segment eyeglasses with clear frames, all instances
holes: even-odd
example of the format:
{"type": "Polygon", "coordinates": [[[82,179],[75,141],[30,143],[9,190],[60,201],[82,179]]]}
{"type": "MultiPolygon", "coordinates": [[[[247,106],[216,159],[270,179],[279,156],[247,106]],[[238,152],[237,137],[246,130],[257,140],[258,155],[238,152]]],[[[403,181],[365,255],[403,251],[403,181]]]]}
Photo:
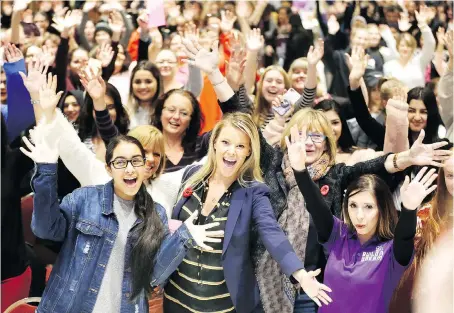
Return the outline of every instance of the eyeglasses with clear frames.
{"type": "MultiPolygon", "coordinates": [[[[316,132],[307,132],[307,137],[310,137],[313,143],[322,143],[326,138],[326,136],[320,133],[316,132]]],[[[301,136],[301,131],[300,134],[301,136]]]]}
{"type": "Polygon", "coordinates": [[[134,167],[141,167],[145,165],[145,158],[144,158],[141,156],[136,156],[131,159],[127,159],[119,157],[110,162],[111,165],[116,169],[123,169],[127,167],[129,162],[134,167]]]}

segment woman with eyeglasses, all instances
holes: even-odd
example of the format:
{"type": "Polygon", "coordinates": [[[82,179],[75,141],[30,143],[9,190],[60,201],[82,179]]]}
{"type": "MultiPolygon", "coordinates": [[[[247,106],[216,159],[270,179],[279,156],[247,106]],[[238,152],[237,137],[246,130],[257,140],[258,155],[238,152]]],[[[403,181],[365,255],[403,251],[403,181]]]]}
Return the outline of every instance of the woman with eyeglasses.
{"type": "MultiPolygon", "coordinates": [[[[311,178],[316,183],[326,203],[334,216],[340,217],[343,192],[353,180],[364,174],[375,174],[382,178],[392,189],[398,185],[399,176],[389,174],[402,170],[413,165],[440,165],[434,161],[446,159],[450,151],[434,151],[447,143],[422,144],[424,133],[423,131],[411,150],[392,155],[387,154],[378,158],[348,166],[343,163],[336,164],[337,145],[332,128],[328,119],[323,112],[308,108],[299,111],[294,115],[284,130],[279,149],[272,149],[261,137],[261,167],[264,174],[264,178],[271,190],[271,201],[280,225],[288,237],[299,258],[303,260],[306,270],[312,270],[325,267],[326,261],[322,247],[317,240],[317,232],[313,219],[305,207],[305,199],[298,188],[288,156],[287,149],[284,138],[290,134],[290,130],[294,125],[307,126],[307,139],[305,143],[306,159],[305,163],[311,178]]],[[[302,293],[296,296],[295,291],[288,288],[289,283],[269,254],[260,247],[255,252],[255,256],[258,261],[256,270],[263,302],[266,312],[303,312],[307,309],[311,312],[316,312],[316,308],[306,294],[302,293]],[[277,308],[272,306],[276,303],[283,303],[277,308]]]]}
{"type": "Polygon", "coordinates": [[[23,139],[29,151],[21,147],[22,152],[31,158],[36,164],[36,171],[32,180],[32,186],[35,192],[32,222],[32,230],[37,237],[64,243],[63,245],[38,308],[36,312],[133,312],[148,313],[148,295],[153,287],[164,283],[182,259],[189,248],[195,245],[200,246],[207,250],[213,250],[204,242],[221,242],[215,237],[224,235],[222,231],[206,231],[220,223],[194,225],[193,221],[197,215],[197,211],[170,236],[165,209],[154,201],[148,193],[144,184],[145,176],[145,152],[139,141],[133,137],[120,135],[111,140],[107,148],[105,166],[111,180],[103,185],[83,187],[68,195],[59,203],[57,197],[57,169],[58,151],[57,147],[48,145],[38,131],[32,134],[33,146],[25,136],[23,139]]]}

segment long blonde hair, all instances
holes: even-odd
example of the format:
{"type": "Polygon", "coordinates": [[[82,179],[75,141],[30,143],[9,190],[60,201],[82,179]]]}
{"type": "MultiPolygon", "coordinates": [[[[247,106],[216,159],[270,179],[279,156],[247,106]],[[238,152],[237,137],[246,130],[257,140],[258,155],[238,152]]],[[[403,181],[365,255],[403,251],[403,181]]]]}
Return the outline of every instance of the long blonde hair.
{"type": "Polygon", "coordinates": [[[210,140],[206,163],[191,177],[183,185],[185,186],[183,190],[188,187],[195,188],[201,185],[200,183],[212,177],[217,168],[215,150],[214,146],[222,130],[226,126],[231,126],[245,133],[250,139],[250,154],[246,159],[244,163],[239,169],[238,180],[239,184],[243,187],[246,187],[248,182],[255,181],[263,182],[260,166],[260,147],[259,136],[257,128],[250,116],[243,113],[232,113],[224,116],[222,120],[218,122],[212,132],[210,140]]]}
{"type": "Polygon", "coordinates": [[[267,102],[263,95],[262,89],[264,80],[268,72],[274,70],[279,72],[283,76],[285,88],[288,89],[292,86],[289,78],[283,67],[273,65],[266,68],[258,84],[257,89],[257,94],[255,98],[254,106],[253,119],[254,123],[258,126],[262,126],[266,118],[266,117],[270,110],[272,104],[267,102]]]}
{"type": "Polygon", "coordinates": [[[317,131],[323,133],[326,137],[326,143],[327,153],[330,159],[329,165],[331,166],[335,164],[337,148],[336,140],[330,123],[323,112],[309,108],[304,108],[297,112],[287,124],[284,130],[282,135],[280,145],[283,152],[287,149],[285,141],[285,136],[290,136],[291,128],[296,124],[300,130],[303,125],[307,125],[307,131],[317,131]]]}

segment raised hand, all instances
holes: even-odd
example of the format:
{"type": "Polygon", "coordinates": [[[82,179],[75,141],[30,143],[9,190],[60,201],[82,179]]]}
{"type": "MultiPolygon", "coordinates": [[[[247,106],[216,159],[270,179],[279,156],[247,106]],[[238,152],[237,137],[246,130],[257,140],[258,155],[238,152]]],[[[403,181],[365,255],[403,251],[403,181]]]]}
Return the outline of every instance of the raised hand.
{"type": "Polygon", "coordinates": [[[436,33],[436,37],[437,37],[438,44],[442,44],[444,43],[445,33],[445,28],[441,26],[439,27],[438,28],[438,29],[436,33]]]}
{"type": "Polygon", "coordinates": [[[14,63],[24,58],[22,53],[20,49],[18,48],[13,44],[7,43],[5,46],[4,52],[5,58],[7,63],[14,63]]]}
{"type": "Polygon", "coordinates": [[[141,32],[148,32],[149,26],[149,13],[145,11],[143,13],[138,16],[137,21],[139,28],[141,32]]]}
{"type": "Polygon", "coordinates": [[[431,193],[437,188],[436,184],[432,186],[432,184],[438,176],[435,169],[432,169],[426,173],[427,167],[422,168],[411,182],[409,176],[406,176],[403,184],[400,190],[400,193],[403,206],[408,210],[414,210],[418,208],[421,204],[425,197],[431,193]]]}
{"type": "Polygon", "coordinates": [[[28,6],[31,2],[33,0],[14,0],[14,3],[13,10],[17,12],[18,11],[22,11],[26,10],[28,6]]]}
{"type": "Polygon", "coordinates": [[[102,79],[100,71],[96,75],[92,68],[87,68],[83,71],[79,72],[80,80],[85,89],[95,103],[100,100],[103,100],[106,92],[106,82],[102,79]]]}
{"type": "Polygon", "coordinates": [[[181,15],[181,10],[179,5],[175,5],[175,4],[171,6],[167,9],[167,14],[172,18],[176,18],[181,15]]]}
{"type": "Polygon", "coordinates": [[[307,272],[303,269],[299,270],[291,275],[300,283],[301,287],[304,291],[319,307],[323,304],[327,305],[332,302],[332,299],[328,296],[327,292],[332,292],[332,290],[327,286],[317,281],[316,277],[320,274],[321,270],[319,268],[315,271],[311,271],[307,272]]]}
{"type": "Polygon", "coordinates": [[[419,136],[410,149],[409,157],[412,165],[424,166],[428,165],[433,166],[442,167],[443,165],[442,161],[446,160],[450,158],[452,154],[452,152],[448,150],[436,150],[448,144],[446,141],[437,142],[432,144],[423,144],[425,133],[422,129],[419,136]]]}
{"type": "Polygon", "coordinates": [[[208,51],[199,44],[199,42],[194,39],[190,39],[184,38],[182,42],[185,48],[188,59],[189,64],[198,68],[204,72],[209,75],[218,69],[219,57],[219,53],[218,48],[219,40],[214,40],[211,45],[212,51],[208,51]]]}
{"type": "Polygon", "coordinates": [[[64,17],[54,16],[53,21],[52,27],[53,27],[59,31],[63,37],[68,36],[68,35],[74,26],[75,27],[78,23],[78,17],[77,13],[73,13],[72,11],[68,11],[64,17]]]}
{"type": "Polygon", "coordinates": [[[55,112],[55,108],[56,108],[63,93],[63,91],[56,93],[57,85],[57,76],[49,73],[47,76],[47,82],[42,85],[39,91],[39,103],[45,117],[48,122],[53,121],[53,116],[55,112]]]}
{"type": "Polygon", "coordinates": [[[408,110],[407,97],[407,93],[405,89],[400,87],[394,87],[392,90],[392,96],[393,97],[388,100],[387,105],[407,111],[408,110]]]}
{"type": "Polygon", "coordinates": [[[305,163],[306,161],[306,149],[305,144],[307,136],[307,127],[304,125],[300,133],[296,124],[291,128],[290,133],[291,136],[290,141],[288,136],[285,137],[285,140],[290,163],[293,169],[297,171],[303,171],[306,167],[305,163]]]}
{"type": "Polygon", "coordinates": [[[111,62],[114,55],[114,51],[112,49],[111,45],[107,43],[102,43],[100,47],[97,48],[96,57],[101,63],[102,67],[107,67],[110,63],[111,62]]]}
{"type": "Polygon", "coordinates": [[[454,30],[452,29],[448,31],[445,36],[444,39],[445,44],[446,44],[450,59],[450,62],[453,58],[453,50],[454,30]]]}
{"type": "Polygon", "coordinates": [[[19,74],[23,80],[24,84],[33,99],[39,95],[41,87],[46,84],[46,74],[48,70],[49,64],[40,58],[35,62],[28,62],[28,73],[26,76],[24,72],[19,72],[19,74]]]}
{"type": "Polygon", "coordinates": [[[230,59],[230,61],[226,62],[226,78],[228,83],[233,90],[239,90],[240,86],[244,84],[244,74],[246,59],[246,52],[243,50],[233,50],[230,59]]]}
{"type": "Polygon", "coordinates": [[[352,50],[352,55],[345,54],[347,58],[347,64],[350,69],[349,81],[352,89],[358,88],[360,80],[363,76],[367,67],[369,56],[365,54],[364,48],[354,47],[352,50]]]}
{"type": "Polygon", "coordinates": [[[254,29],[250,31],[246,38],[246,44],[248,52],[252,52],[256,53],[261,50],[264,46],[264,38],[261,34],[261,32],[259,28],[254,28],[254,29]]]}
{"type": "Polygon", "coordinates": [[[89,12],[95,8],[97,3],[95,2],[97,1],[89,0],[87,1],[85,1],[83,8],[83,12],[89,12]]]}
{"type": "Polygon", "coordinates": [[[315,45],[315,49],[313,45],[310,48],[307,55],[307,60],[309,64],[310,65],[315,66],[322,58],[324,54],[324,42],[322,39],[318,39],[315,45]]]}
{"type": "Polygon", "coordinates": [[[237,18],[236,17],[234,13],[230,11],[226,11],[225,10],[221,11],[221,19],[220,28],[222,32],[226,33],[230,32],[233,28],[235,22],[237,18]]]}
{"type": "Polygon", "coordinates": [[[58,139],[53,145],[49,145],[45,140],[44,135],[35,135],[42,132],[37,130],[41,127],[41,125],[35,126],[35,130],[30,130],[30,135],[35,145],[30,142],[27,137],[23,136],[22,139],[25,144],[29,150],[28,150],[20,146],[20,151],[30,158],[36,163],[45,163],[54,164],[58,162],[59,153],[58,152],[58,139]]]}
{"type": "Polygon", "coordinates": [[[116,11],[112,11],[109,16],[109,26],[114,34],[121,34],[121,33],[123,30],[124,25],[123,18],[120,12],[115,10],[116,11]]]}
{"type": "Polygon", "coordinates": [[[400,31],[405,32],[406,32],[410,29],[411,25],[410,20],[409,22],[409,17],[407,13],[402,13],[400,14],[400,18],[398,21],[398,26],[400,31]]]}
{"type": "Polygon", "coordinates": [[[425,5],[421,5],[420,7],[420,11],[415,11],[415,15],[417,22],[418,20],[418,25],[426,25],[432,20],[433,16],[431,9],[425,5]]]}
{"type": "Polygon", "coordinates": [[[221,237],[224,235],[224,231],[221,230],[217,231],[207,231],[207,230],[220,225],[218,222],[201,225],[195,225],[194,222],[198,216],[198,212],[196,209],[191,215],[188,219],[184,222],[190,233],[192,237],[198,246],[204,250],[211,251],[214,249],[204,243],[206,242],[217,243],[221,242],[221,239],[215,237],[221,237]]]}

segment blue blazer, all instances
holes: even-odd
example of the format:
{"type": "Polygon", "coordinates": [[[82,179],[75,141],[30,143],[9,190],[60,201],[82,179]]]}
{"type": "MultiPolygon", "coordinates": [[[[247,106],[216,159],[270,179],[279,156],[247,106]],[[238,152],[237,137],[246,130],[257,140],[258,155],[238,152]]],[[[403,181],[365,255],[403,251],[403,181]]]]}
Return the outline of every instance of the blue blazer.
{"type": "MultiPolygon", "coordinates": [[[[245,188],[238,188],[233,192],[226,223],[221,261],[223,266],[226,283],[234,305],[238,313],[250,313],[260,304],[260,298],[258,284],[255,276],[250,249],[251,245],[250,238],[251,229],[255,225],[266,248],[274,259],[278,262],[283,272],[289,276],[297,270],[304,268],[304,264],[300,261],[277,221],[269,199],[269,189],[264,183],[252,182],[245,188]]],[[[175,206],[172,215],[172,219],[177,219],[182,208],[189,198],[181,198],[175,206]]],[[[193,174],[200,167],[190,169],[193,174]]]]}

